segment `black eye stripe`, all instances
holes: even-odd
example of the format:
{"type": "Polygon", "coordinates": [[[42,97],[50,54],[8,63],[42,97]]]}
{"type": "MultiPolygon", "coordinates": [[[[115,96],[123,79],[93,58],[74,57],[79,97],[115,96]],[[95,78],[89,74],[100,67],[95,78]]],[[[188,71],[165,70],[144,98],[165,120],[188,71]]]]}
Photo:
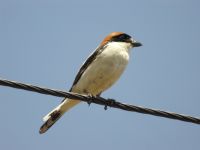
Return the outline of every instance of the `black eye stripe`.
{"type": "Polygon", "coordinates": [[[118,37],[121,39],[129,39],[131,37],[125,34],[123,34],[118,37]]]}
{"type": "Polygon", "coordinates": [[[132,38],[128,35],[126,34],[122,34],[114,37],[113,38],[112,42],[113,41],[122,41],[122,42],[127,40],[128,39],[132,38]]]}

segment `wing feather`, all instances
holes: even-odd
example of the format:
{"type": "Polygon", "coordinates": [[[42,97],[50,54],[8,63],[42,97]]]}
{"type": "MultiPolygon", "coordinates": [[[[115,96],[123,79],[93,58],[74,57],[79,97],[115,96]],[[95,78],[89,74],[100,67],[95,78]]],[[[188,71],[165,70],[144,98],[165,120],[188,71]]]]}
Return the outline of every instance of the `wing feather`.
{"type": "Polygon", "coordinates": [[[70,90],[70,93],[74,85],[76,85],[85,71],[88,67],[97,57],[101,52],[102,54],[103,49],[105,49],[105,45],[101,46],[98,46],[95,50],[87,59],[83,64],[79,70],[77,74],[70,90]]]}

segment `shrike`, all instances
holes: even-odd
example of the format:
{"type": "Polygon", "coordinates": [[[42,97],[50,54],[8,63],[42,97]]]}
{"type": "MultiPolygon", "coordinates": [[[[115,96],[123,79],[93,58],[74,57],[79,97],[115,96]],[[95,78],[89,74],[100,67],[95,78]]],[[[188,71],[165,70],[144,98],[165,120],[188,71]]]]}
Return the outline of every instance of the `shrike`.
{"type": "MultiPolygon", "coordinates": [[[[121,32],[113,32],[107,36],[96,49],[88,58],[84,63],[80,69],[76,77],[70,90],[72,92],[83,94],[89,94],[95,96],[99,96],[102,92],[106,90],[114,84],[119,78],[123,72],[126,67],[129,60],[130,48],[142,46],[142,44],[136,41],[129,35],[121,32]]],[[[81,102],[81,101],[65,98],[60,105],[59,105],[44,117],[42,120],[46,122],[41,126],[40,131],[41,134],[46,132],[64,113],[73,107],[81,102]]]]}

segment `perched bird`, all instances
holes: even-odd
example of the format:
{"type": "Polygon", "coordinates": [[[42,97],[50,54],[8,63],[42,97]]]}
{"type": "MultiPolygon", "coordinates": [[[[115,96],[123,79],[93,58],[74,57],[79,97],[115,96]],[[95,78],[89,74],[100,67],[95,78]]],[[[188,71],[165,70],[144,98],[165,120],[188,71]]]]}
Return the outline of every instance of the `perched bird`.
{"type": "MultiPolygon", "coordinates": [[[[93,95],[94,96],[98,96],[104,91],[113,85],[119,78],[123,72],[126,67],[129,60],[130,48],[142,46],[142,44],[136,41],[129,35],[122,32],[112,32],[106,37],[96,49],[83,64],[78,73],[76,77],[70,90],[72,92],[83,94],[93,95]]],[[[81,101],[65,98],[60,105],[59,105],[44,117],[42,120],[46,122],[41,126],[40,130],[40,134],[45,133],[64,113],[73,107],[81,102],[81,101]]]]}

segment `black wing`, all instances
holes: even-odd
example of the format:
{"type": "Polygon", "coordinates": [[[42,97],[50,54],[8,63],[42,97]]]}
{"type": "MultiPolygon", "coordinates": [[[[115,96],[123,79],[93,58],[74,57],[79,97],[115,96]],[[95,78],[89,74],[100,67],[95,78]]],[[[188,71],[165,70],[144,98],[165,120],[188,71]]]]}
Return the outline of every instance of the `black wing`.
{"type": "Polygon", "coordinates": [[[100,46],[96,48],[96,49],[89,57],[84,63],[80,69],[77,75],[76,76],[71,88],[70,91],[70,93],[74,85],[76,85],[79,80],[84,72],[87,68],[96,58],[102,51],[104,47],[105,46],[100,46]]]}

